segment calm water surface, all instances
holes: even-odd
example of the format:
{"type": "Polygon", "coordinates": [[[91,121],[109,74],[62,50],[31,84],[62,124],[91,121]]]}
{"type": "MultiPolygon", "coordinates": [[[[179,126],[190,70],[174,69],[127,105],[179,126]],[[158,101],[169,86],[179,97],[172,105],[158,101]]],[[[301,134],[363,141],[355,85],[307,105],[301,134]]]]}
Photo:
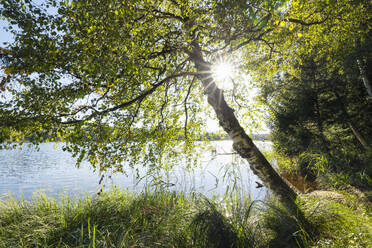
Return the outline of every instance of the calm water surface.
{"type": "MultiPolygon", "coordinates": [[[[43,192],[50,196],[58,196],[65,191],[71,195],[78,196],[84,194],[98,192],[100,188],[109,189],[113,185],[133,191],[140,191],[147,185],[151,185],[151,178],[146,178],[138,182],[133,170],[128,168],[127,175],[117,174],[105,178],[102,185],[98,184],[100,177],[99,172],[94,172],[88,162],[83,162],[80,168],[75,167],[75,160],[70,153],[62,151],[62,144],[49,143],[41,145],[39,152],[32,148],[25,147],[21,150],[0,150],[0,196],[4,198],[11,194],[17,198],[23,197],[27,200],[31,199],[36,192],[43,192]]],[[[178,165],[164,177],[168,189],[187,192],[195,191],[210,196],[218,194],[222,195],[234,186],[238,187],[251,194],[252,199],[263,199],[267,192],[266,188],[255,189],[255,181],[261,182],[250,170],[248,164],[235,155],[217,155],[232,152],[232,141],[218,141],[211,144],[216,150],[217,154],[206,153],[202,160],[202,166],[191,171],[187,170],[185,165],[178,165]]],[[[256,144],[263,150],[272,148],[270,143],[257,141],[256,144]]],[[[146,172],[143,168],[139,173],[145,176],[146,172]]]]}

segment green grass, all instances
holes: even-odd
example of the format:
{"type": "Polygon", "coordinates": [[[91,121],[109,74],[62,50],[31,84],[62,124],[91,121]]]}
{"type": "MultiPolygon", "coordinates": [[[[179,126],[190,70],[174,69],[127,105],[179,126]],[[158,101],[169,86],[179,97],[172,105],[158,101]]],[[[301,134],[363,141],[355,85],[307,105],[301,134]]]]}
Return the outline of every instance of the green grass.
{"type": "Polygon", "coordinates": [[[0,247],[133,247],[274,247],[367,247],[371,239],[371,216],[367,208],[361,208],[349,202],[355,200],[353,195],[345,195],[344,202],[302,196],[299,202],[312,223],[318,228],[320,234],[316,237],[311,237],[304,232],[293,216],[291,216],[276,203],[251,202],[249,197],[239,200],[231,195],[222,202],[197,195],[186,196],[181,193],[163,192],[150,193],[146,192],[136,194],[114,189],[93,198],[87,195],[84,199],[73,201],[64,194],[58,202],[39,193],[31,202],[9,198],[0,201],[0,247]]]}
{"type": "Polygon", "coordinates": [[[302,197],[305,203],[303,208],[309,209],[309,218],[318,228],[320,235],[316,241],[315,239],[309,247],[317,247],[321,248],[325,247],[329,248],[344,247],[357,248],[372,247],[372,226],[371,203],[360,199],[359,196],[342,191],[338,191],[343,195],[343,199],[319,198],[315,198],[306,196],[302,197]]]}

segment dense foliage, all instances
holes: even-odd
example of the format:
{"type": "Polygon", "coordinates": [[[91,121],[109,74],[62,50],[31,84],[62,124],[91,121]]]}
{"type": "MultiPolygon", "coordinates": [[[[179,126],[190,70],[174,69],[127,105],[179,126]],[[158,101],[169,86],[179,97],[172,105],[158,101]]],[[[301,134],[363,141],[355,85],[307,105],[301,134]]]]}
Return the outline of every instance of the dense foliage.
{"type": "Polygon", "coordinates": [[[366,84],[372,80],[372,38],[369,25],[372,17],[370,10],[371,5],[367,2],[359,1],[354,2],[338,1],[329,6],[322,1],[317,3],[301,4],[294,1],[283,22],[290,19],[292,14],[309,16],[309,22],[318,24],[300,27],[293,24],[283,24],[284,32],[298,32],[294,39],[282,40],[278,34],[276,46],[289,49],[287,51],[280,49],[281,53],[276,56],[276,64],[270,67],[271,79],[263,79],[261,94],[264,103],[269,107],[271,112],[270,123],[274,143],[277,151],[297,161],[302,173],[313,178],[321,171],[350,173],[358,177],[362,176],[365,184],[371,180],[372,118],[372,97],[366,84]]]}

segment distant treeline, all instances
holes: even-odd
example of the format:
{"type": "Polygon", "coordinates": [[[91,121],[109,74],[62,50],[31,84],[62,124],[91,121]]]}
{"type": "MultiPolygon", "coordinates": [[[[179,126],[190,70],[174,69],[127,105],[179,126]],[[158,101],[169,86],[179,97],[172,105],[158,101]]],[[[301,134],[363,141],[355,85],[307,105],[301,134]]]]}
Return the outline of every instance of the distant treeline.
{"type": "MultiPolygon", "coordinates": [[[[225,135],[221,135],[213,133],[206,133],[202,135],[202,137],[198,140],[202,140],[205,138],[210,141],[227,140],[231,140],[231,138],[229,136],[225,135]]],[[[271,140],[270,135],[268,134],[252,134],[251,137],[254,140],[261,140],[263,141],[267,140],[271,140]]]]}
{"type": "MultiPolygon", "coordinates": [[[[207,140],[212,141],[227,140],[231,140],[231,139],[228,135],[212,133],[205,133],[201,135],[201,136],[198,140],[198,141],[207,140]]],[[[254,140],[259,140],[264,141],[271,140],[270,134],[252,134],[251,137],[254,140]]],[[[42,140],[44,141],[49,140],[53,137],[49,136],[51,135],[45,134],[42,136],[42,140]]],[[[28,136],[23,138],[23,141],[29,142],[33,140],[33,138],[32,136],[28,136]]],[[[60,139],[56,138],[58,139],[54,139],[53,141],[60,141],[60,139]]],[[[179,137],[180,141],[181,140],[185,137],[179,137]]],[[[94,135],[92,132],[90,135],[94,135]]]]}

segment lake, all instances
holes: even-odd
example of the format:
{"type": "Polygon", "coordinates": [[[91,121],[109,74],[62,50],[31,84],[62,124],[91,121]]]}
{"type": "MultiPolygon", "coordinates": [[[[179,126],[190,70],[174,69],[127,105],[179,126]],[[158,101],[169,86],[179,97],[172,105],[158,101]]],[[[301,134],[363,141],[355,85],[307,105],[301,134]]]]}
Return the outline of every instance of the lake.
{"type": "MultiPolygon", "coordinates": [[[[75,167],[75,160],[70,153],[62,151],[62,143],[47,143],[40,145],[40,151],[24,146],[22,150],[0,150],[0,195],[4,198],[11,194],[15,197],[30,200],[36,192],[43,192],[49,196],[59,197],[64,192],[68,192],[69,195],[78,197],[87,193],[97,193],[102,187],[105,191],[113,186],[134,191],[139,191],[153,184],[150,176],[138,181],[132,168],[126,168],[127,175],[117,174],[105,177],[101,185],[99,185],[100,176],[98,172],[93,171],[89,163],[84,161],[79,169],[75,167]]],[[[264,187],[257,189],[255,181],[261,182],[249,168],[248,163],[240,159],[238,155],[232,154],[232,141],[215,141],[210,144],[216,151],[217,155],[210,152],[205,154],[202,159],[201,166],[190,171],[183,165],[178,165],[170,171],[165,174],[163,187],[171,190],[201,193],[209,197],[215,195],[223,195],[227,190],[231,190],[235,186],[250,194],[253,199],[263,199],[267,194],[267,189],[264,187]]],[[[263,150],[271,149],[271,142],[254,141],[263,150]]],[[[144,168],[139,170],[141,175],[146,175],[146,169],[144,168]]]]}

